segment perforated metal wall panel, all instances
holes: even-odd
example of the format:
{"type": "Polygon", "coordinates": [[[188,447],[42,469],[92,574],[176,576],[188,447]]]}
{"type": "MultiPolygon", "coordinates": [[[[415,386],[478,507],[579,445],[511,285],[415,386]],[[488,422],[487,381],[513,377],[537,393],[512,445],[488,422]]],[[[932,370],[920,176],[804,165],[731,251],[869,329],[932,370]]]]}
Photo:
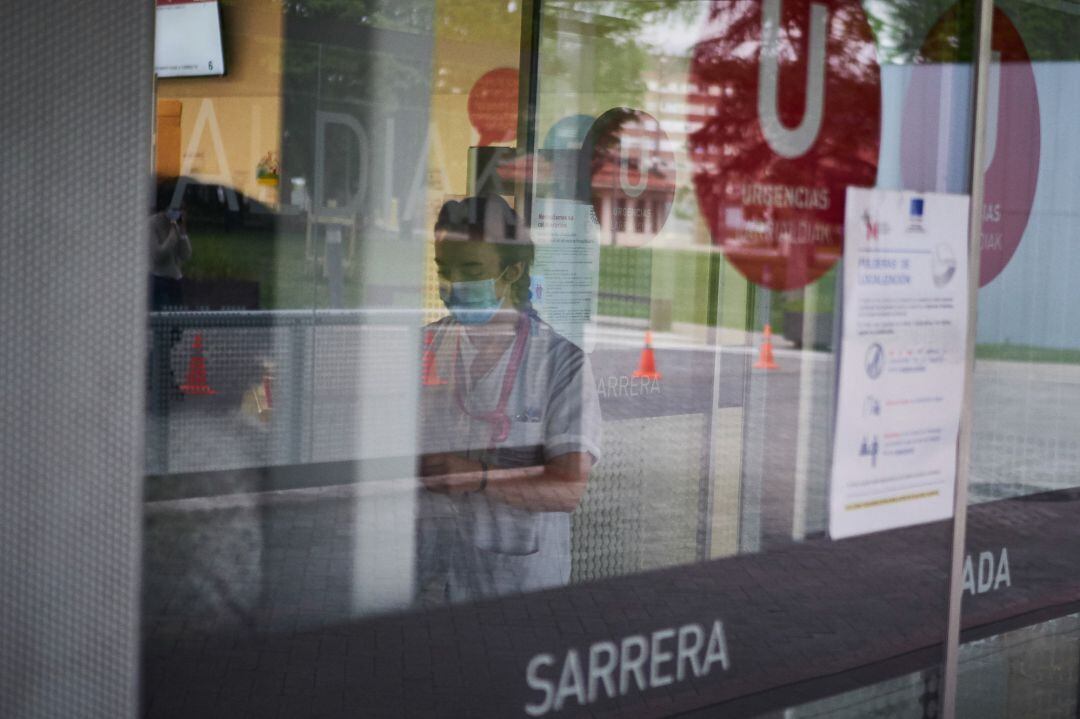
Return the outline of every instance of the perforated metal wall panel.
{"type": "Polygon", "coordinates": [[[152,4],[143,0],[112,0],[104,3],[41,2],[5,3],[0,34],[0,133],[4,148],[0,187],[0,474],[0,717],[123,717],[136,715],[141,481],[141,408],[143,400],[145,293],[152,75],[152,4]]]}

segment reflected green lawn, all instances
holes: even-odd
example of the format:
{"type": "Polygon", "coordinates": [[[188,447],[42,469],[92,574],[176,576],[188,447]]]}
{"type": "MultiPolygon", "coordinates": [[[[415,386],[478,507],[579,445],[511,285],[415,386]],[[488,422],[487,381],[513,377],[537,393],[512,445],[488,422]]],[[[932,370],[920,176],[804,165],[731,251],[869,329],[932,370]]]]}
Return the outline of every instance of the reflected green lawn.
{"type": "Polygon", "coordinates": [[[1040,347],[1004,343],[1006,344],[978,344],[975,353],[977,359],[1013,361],[1018,362],[1065,364],[1080,364],[1080,350],[1040,347]]]}
{"type": "MultiPolygon", "coordinates": [[[[192,228],[190,233],[192,244],[192,257],[184,266],[185,275],[193,279],[233,279],[259,282],[260,306],[264,309],[300,309],[329,307],[329,287],[321,266],[305,258],[305,238],[303,232],[278,232],[243,230],[226,231],[192,228]]],[[[343,285],[345,307],[358,307],[361,299],[361,285],[354,267],[345,274],[343,285]]]]}
{"type": "MultiPolygon", "coordinates": [[[[754,290],[719,252],[707,250],[601,246],[599,289],[599,315],[622,318],[657,319],[658,305],[664,321],[689,324],[760,330],[760,322],[748,317],[748,308],[754,306],[754,290]],[[719,293],[720,301],[710,300],[719,293]]],[[[259,282],[260,304],[263,309],[329,308],[329,288],[321,264],[305,258],[305,239],[303,231],[235,230],[227,233],[218,227],[191,227],[193,255],[184,268],[185,275],[193,279],[232,279],[259,282]]],[[[769,317],[776,330],[783,326],[784,313],[805,311],[804,292],[772,292],[769,317]]],[[[829,314],[833,306],[835,272],[829,272],[819,281],[812,311],[829,314]]],[[[360,275],[355,265],[346,272],[344,280],[345,307],[361,307],[362,297],[360,275]]]]}

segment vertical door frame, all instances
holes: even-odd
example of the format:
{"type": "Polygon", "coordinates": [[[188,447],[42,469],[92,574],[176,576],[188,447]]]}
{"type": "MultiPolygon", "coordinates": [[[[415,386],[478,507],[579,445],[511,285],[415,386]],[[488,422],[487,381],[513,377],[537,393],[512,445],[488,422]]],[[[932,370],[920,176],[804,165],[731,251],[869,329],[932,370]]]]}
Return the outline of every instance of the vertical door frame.
{"type": "Polygon", "coordinates": [[[942,695],[942,717],[954,719],[956,711],[963,591],[963,567],[966,550],[966,525],[973,428],[973,392],[981,243],[984,188],[984,166],[987,103],[993,6],[992,0],[976,0],[974,10],[973,66],[972,83],[971,151],[969,158],[970,207],[969,212],[967,333],[965,343],[965,365],[955,484],[953,525],[942,695]]]}

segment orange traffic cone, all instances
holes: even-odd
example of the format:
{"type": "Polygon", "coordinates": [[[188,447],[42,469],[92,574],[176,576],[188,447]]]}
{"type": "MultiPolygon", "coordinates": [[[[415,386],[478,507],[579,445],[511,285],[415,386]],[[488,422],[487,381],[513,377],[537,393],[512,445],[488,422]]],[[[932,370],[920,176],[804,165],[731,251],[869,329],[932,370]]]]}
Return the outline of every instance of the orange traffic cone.
{"type": "Polygon", "coordinates": [[[436,356],[432,346],[434,338],[432,331],[425,332],[424,346],[425,346],[422,358],[422,362],[423,378],[422,382],[423,386],[438,386],[447,384],[447,381],[439,375],[436,364],[436,356]]]}
{"type": "Polygon", "coordinates": [[[759,351],[759,357],[753,368],[757,369],[774,370],[779,368],[774,359],[773,349],[771,339],[772,334],[771,325],[767,324],[764,327],[764,336],[762,344],[759,351]]]}
{"type": "Polygon", "coordinates": [[[208,385],[205,361],[203,355],[202,334],[198,333],[194,336],[193,349],[193,355],[189,362],[189,366],[185,382],[180,388],[185,395],[213,395],[217,393],[208,385]]]}
{"type": "Polygon", "coordinates": [[[647,330],[645,336],[645,345],[642,351],[638,369],[633,373],[633,377],[650,379],[651,380],[659,380],[662,376],[656,367],[654,351],[652,347],[652,340],[651,331],[647,330]]]}

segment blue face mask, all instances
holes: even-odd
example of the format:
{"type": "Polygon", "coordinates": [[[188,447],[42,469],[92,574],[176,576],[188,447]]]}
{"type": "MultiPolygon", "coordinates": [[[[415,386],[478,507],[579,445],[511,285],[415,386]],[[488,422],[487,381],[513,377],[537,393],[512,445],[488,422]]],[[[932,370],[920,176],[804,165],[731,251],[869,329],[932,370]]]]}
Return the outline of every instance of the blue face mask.
{"type": "Polygon", "coordinates": [[[502,307],[503,301],[498,298],[495,290],[497,277],[482,280],[455,282],[448,285],[444,284],[440,286],[440,296],[445,305],[455,319],[462,324],[475,325],[488,323],[502,307]]]}

